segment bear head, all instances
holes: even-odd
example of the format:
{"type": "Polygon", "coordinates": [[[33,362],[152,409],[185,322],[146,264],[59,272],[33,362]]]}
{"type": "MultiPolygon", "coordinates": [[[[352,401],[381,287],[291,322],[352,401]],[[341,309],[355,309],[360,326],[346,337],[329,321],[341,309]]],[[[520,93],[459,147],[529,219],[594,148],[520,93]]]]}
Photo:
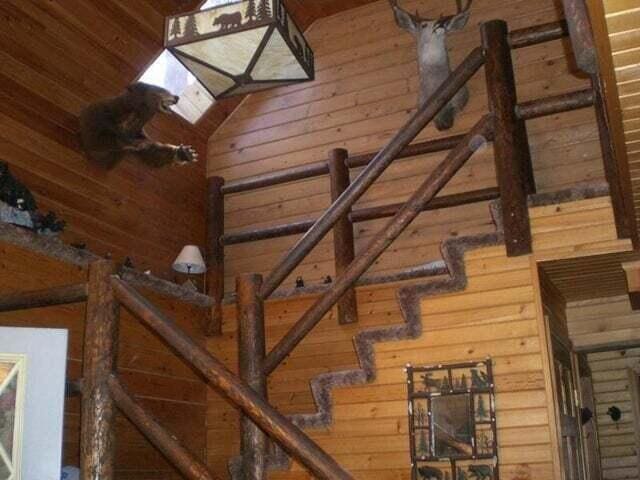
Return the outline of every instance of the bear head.
{"type": "Polygon", "coordinates": [[[142,82],[138,82],[127,86],[127,96],[131,106],[134,108],[138,108],[142,111],[161,112],[170,114],[173,113],[170,107],[178,103],[179,97],[174,95],[164,88],[148,84],[142,82]]]}

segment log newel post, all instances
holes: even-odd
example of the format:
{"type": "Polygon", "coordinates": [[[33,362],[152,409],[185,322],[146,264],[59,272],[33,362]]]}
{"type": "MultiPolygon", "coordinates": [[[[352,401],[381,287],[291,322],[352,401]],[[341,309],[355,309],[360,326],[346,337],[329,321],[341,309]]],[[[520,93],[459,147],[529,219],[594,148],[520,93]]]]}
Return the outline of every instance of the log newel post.
{"type": "Polygon", "coordinates": [[[115,268],[110,261],[101,260],[91,264],[89,270],[88,296],[86,310],[86,320],[83,362],[83,375],[81,433],[81,479],[86,480],[113,480],[114,476],[115,434],[115,407],[108,383],[116,365],[119,308],[110,283],[115,268]]]}
{"type": "MultiPolygon", "coordinates": [[[[239,334],[239,368],[241,379],[259,395],[266,400],[267,396],[267,378],[264,372],[263,365],[266,352],[263,302],[259,296],[259,292],[262,285],[262,277],[256,274],[241,275],[236,280],[237,298],[237,311],[239,334]]],[[[259,427],[247,416],[243,416],[241,422],[241,449],[244,480],[264,480],[266,476],[266,461],[268,445],[268,438],[259,427]]]]}
{"type": "Polygon", "coordinates": [[[481,29],[483,46],[486,61],[485,70],[490,111],[494,117],[494,151],[497,180],[500,191],[506,248],[508,256],[516,256],[532,253],[530,222],[527,203],[527,195],[535,192],[535,185],[525,121],[518,118],[516,111],[517,99],[507,24],[503,21],[495,20],[483,24],[481,29]]]}
{"type": "MultiPolygon", "coordinates": [[[[333,229],[335,272],[337,277],[342,275],[355,257],[355,245],[353,224],[349,216],[351,208],[335,223],[333,229]]],[[[347,166],[348,152],[344,149],[334,149],[330,152],[328,162],[331,186],[331,199],[334,203],[348,187],[350,183],[349,167],[347,166]]],[[[357,302],[355,288],[351,286],[340,299],[337,304],[338,318],[340,324],[349,324],[357,322],[358,318],[357,302]]]]}
{"type": "Polygon", "coordinates": [[[215,176],[208,178],[207,205],[207,242],[206,246],[208,295],[212,297],[214,301],[206,331],[208,336],[220,335],[222,326],[222,303],[224,295],[224,246],[221,240],[224,234],[224,196],[222,189],[225,182],[223,178],[215,176]]]}

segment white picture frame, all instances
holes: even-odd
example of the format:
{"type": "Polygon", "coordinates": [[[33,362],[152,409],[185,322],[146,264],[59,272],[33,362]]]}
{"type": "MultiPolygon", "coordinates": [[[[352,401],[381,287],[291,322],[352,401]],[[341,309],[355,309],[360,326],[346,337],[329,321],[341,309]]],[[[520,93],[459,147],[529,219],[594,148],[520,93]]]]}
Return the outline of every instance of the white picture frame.
{"type": "Polygon", "coordinates": [[[20,354],[8,354],[0,352],[0,480],[22,480],[22,462],[23,428],[24,417],[27,364],[27,356],[20,354]],[[4,405],[2,400],[9,401],[10,405],[4,405]]]}
{"type": "Polygon", "coordinates": [[[21,477],[10,480],[60,480],[62,457],[64,411],[68,331],[64,329],[30,328],[0,327],[0,354],[11,356],[21,355],[26,358],[25,367],[20,462],[19,471],[21,477]]]}

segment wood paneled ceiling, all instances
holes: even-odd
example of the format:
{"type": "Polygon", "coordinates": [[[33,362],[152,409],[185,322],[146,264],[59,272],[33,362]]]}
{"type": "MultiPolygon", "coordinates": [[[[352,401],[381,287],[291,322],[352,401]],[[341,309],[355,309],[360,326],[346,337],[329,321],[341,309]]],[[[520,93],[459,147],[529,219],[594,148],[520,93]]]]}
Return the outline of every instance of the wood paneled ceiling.
{"type": "Polygon", "coordinates": [[[611,48],[613,67],[618,91],[624,134],[624,138],[621,142],[625,144],[628,159],[635,209],[636,224],[640,227],[640,2],[636,0],[602,0],[611,48]]]}
{"type": "Polygon", "coordinates": [[[625,273],[622,268],[622,263],[640,259],[640,254],[632,252],[622,252],[609,254],[575,258],[541,263],[540,268],[562,295],[566,302],[569,302],[624,295],[628,293],[625,273]]]}

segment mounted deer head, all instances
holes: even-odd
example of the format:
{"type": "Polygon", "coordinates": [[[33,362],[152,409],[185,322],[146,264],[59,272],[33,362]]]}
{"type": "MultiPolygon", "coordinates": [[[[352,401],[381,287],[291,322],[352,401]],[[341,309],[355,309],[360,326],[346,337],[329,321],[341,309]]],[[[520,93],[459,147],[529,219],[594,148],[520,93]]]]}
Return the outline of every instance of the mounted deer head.
{"type": "MultiPolygon", "coordinates": [[[[462,0],[456,0],[457,6],[457,13],[449,16],[442,16],[437,19],[429,19],[420,17],[418,13],[412,15],[400,7],[397,0],[389,0],[395,16],[396,23],[402,28],[413,34],[416,38],[417,43],[420,87],[419,96],[419,106],[423,105],[428,99],[449,76],[451,72],[449,57],[446,42],[446,36],[448,32],[460,30],[467,24],[470,16],[470,8],[473,0],[466,0],[466,4],[463,8],[462,0]]],[[[455,115],[462,110],[468,101],[469,94],[467,88],[463,87],[435,118],[435,123],[438,130],[447,130],[453,126],[455,115]]]]}

